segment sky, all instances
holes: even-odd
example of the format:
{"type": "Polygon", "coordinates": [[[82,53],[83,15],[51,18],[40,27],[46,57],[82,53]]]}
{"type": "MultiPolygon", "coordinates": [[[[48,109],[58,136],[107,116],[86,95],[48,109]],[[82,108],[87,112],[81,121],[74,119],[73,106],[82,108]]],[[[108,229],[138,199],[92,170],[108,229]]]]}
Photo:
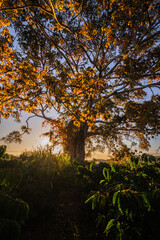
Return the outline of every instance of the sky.
{"type": "MultiPolygon", "coordinates": [[[[49,139],[50,138],[41,136],[45,132],[49,131],[49,127],[42,127],[42,123],[44,120],[40,118],[36,117],[35,118],[31,118],[29,121],[29,126],[32,130],[30,134],[29,135],[27,134],[23,135],[22,142],[21,144],[17,143],[6,144],[4,141],[0,141],[0,145],[4,145],[3,144],[7,145],[7,151],[9,154],[18,155],[23,152],[26,151],[31,151],[35,149],[40,146],[44,146],[49,143],[49,139]]],[[[0,139],[8,134],[14,130],[20,130],[21,125],[25,125],[27,123],[25,122],[30,115],[27,113],[22,113],[21,122],[20,124],[16,123],[11,117],[8,119],[2,119],[0,125],[0,139]]],[[[151,147],[148,153],[151,154],[160,156],[160,149],[157,153],[158,148],[160,148],[160,135],[151,140],[150,145],[151,143],[151,147]]],[[[94,159],[92,158],[101,159],[105,159],[109,158],[108,153],[106,150],[104,153],[98,152],[93,153],[91,157],[88,159],[94,159]]],[[[57,115],[55,111],[51,112],[49,112],[49,115],[56,118],[57,115]]],[[[155,88],[154,90],[154,94],[159,93],[155,88]]]]}
{"type": "MultiPolygon", "coordinates": [[[[4,145],[3,144],[7,145],[7,151],[9,154],[18,155],[23,152],[26,151],[31,151],[35,149],[40,146],[44,146],[49,143],[49,139],[50,138],[41,136],[41,135],[49,130],[50,129],[46,127],[42,127],[42,125],[43,119],[41,119],[36,117],[29,120],[29,127],[32,128],[31,134],[27,135],[27,134],[23,136],[22,142],[21,144],[17,143],[15,143],[7,144],[2,141],[0,141],[0,145],[4,145]]],[[[27,118],[28,118],[29,114],[25,113],[24,113],[21,118],[22,120],[21,124],[18,124],[11,118],[7,119],[8,120],[3,119],[0,124],[0,138],[4,137],[6,135],[14,130],[20,130],[20,127],[22,123],[24,125],[27,118]]],[[[156,152],[157,150],[160,146],[160,136],[158,136],[151,140],[151,147],[148,153],[160,156],[160,149],[157,154],[156,152]]],[[[107,151],[103,153],[97,152],[96,152],[91,156],[91,160],[94,156],[94,158],[101,159],[107,159],[108,155],[107,151]]]]}
{"type": "MultiPolygon", "coordinates": [[[[22,142],[21,144],[17,143],[6,144],[4,141],[0,141],[0,145],[4,144],[7,145],[7,151],[8,153],[17,155],[21,153],[21,152],[28,151],[32,150],[41,145],[43,146],[49,142],[49,139],[46,137],[41,136],[41,134],[47,132],[49,128],[45,127],[42,128],[42,124],[43,120],[41,119],[35,118],[31,118],[29,122],[29,127],[32,129],[31,134],[28,135],[28,134],[23,135],[22,142]]],[[[2,119],[0,126],[0,138],[4,137],[5,136],[14,130],[20,130],[21,124],[25,125],[25,122],[29,115],[30,114],[23,114],[21,120],[23,122],[20,124],[16,123],[12,118],[6,119],[8,120],[2,119]]]]}

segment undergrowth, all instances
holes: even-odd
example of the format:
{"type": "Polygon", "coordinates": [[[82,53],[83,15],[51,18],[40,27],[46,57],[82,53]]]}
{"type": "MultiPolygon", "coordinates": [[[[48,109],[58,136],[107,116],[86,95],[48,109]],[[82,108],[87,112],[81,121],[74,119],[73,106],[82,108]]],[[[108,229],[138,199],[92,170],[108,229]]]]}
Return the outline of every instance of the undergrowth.
{"type": "Polygon", "coordinates": [[[4,237],[0,239],[41,240],[61,240],[65,239],[70,240],[101,240],[105,239],[114,240],[130,240],[139,239],[156,240],[160,239],[159,227],[160,217],[160,188],[159,184],[160,180],[160,163],[150,156],[144,155],[140,158],[131,157],[130,163],[122,164],[114,164],[87,162],[80,164],[75,161],[71,163],[67,155],[59,154],[57,155],[53,154],[50,148],[39,148],[30,152],[26,152],[22,154],[14,160],[1,156],[0,165],[0,207],[1,211],[0,220],[0,238],[2,225],[4,236],[8,228],[12,230],[12,236],[4,237]],[[20,229],[22,229],[22,233],[20,236],[20,229]],[[4,220],[6,225],[4,226],[4,220]]]}

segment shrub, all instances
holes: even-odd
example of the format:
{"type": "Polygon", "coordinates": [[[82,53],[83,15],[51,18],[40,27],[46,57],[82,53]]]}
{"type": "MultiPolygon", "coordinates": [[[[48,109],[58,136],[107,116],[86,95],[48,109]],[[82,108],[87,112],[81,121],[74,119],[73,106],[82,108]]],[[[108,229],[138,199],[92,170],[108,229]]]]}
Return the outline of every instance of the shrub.
{"type": "Polygon", "coordinates": [[[117,239],[122,240],[147,239],[159,239],[160,235],[157,231],[157,224],[160,220],[160,208],[158,202],[160,199],[160,189],[158,184],[160,176],[159,167],[156,165],[148,165],[138,166],[138,162],[133,159],[131,160],[132,165],[114,165],[110,166],[106,165],[103,169],[103,179],[99,183],[98,188],[91,191],[86,203],[92,202],[91,203],[92,208],[95,213],[96,217],[96,222],[97,226],[100,231],[104,231],[106,238],[111,240],[117,239]],[[152,173],[154,168],[155,175],[152,173]]]}
{"type": "MultiPolygon", "coordinates": [[[[20,235],[21,225],[24,224],[24,223],[28,216],[29,207],[27,203],[26,202],[21,200],[14,197],[14,191],[19,187],[22,177],[22,165],[19,161],[15,160],[5,160],[1,158],[0,161],[0,239],[7,240],[15,240],[19,239],[20,235]]],[[[1,157],[5,156],[6,147],[0,147],[1,157]]]]}

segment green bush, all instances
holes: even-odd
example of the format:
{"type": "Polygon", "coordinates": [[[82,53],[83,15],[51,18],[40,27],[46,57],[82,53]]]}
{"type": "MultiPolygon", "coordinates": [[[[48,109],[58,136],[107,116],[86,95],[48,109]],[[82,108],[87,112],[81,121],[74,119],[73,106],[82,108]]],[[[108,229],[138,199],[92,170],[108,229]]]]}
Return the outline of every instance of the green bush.
{"type": "Polygon", "coordinates": [[[10,192],[14,189],[18,187],[21,181],[22,177],[22,164],[16,160],[8,160],[10,161],[2,160],[0,158],[0,183],[1,191],[10,192]]]}
{"type": "Polygon", "coordinates": [[[27,220],[29,209],[29,208],[28,204],[20,199],[16,199],[9,196],[5,194],[1,193],[0,196],[0,218],[3,219],[11,219],[16,221],[20,223],[24,223],[25,220],[27,220]]]}
{"type": "MultiPolygon", "coordinates": [[[[54,206],[54,201],[57,197],[57,193],[58,189],[66,184],[66,177],[70,170],[69,170],[71,165],[70,160],[68,156],[63,154],[53,154],[50,148],[46,146],[47,147],[39,147],[32,151],[24,153],[20,155],[19,159],[22,163],[23,171],[23,175],[19,186],[16,192],[18,196],[28,202],[30,207],[30,218],[36,219],[41,214],[41,218],[45,218],[47,214],[53,210],[54,206]]],[[[72,176],[71,178],[73,182],[72,176]]]]}
{"type": "Polygon", "coordinates": [[[160,179],[160,171],[156,164],[154,165],[138,165],[138,161],[133,158],[131,160],[131,165],[119,165],[106,166],[103,170],[103,179],[99,183],[98,187],[94,187],[85,203],[91,202],[92,209],[95,213],[97,227],[103,231],[107,239],[131,240],[138,239],[160,239],[160,233],[157,233],[157,222],[160,222],[160,207],[158,203],[160,200],[160,188],[158,183],[160,179]],[[154,168],[154,174],[152,173],[154,168]]]}
{"type": "Polygon", "coordinates": [[[1,155],[0,164],[0,239],[7,240],[15,240],[19,239],[20,235],[21,226],[26,220],[28,216],[29,208],[28,204],[20,199],[15,198],[14,196],[15,190],[19,187],[22,177],[23,173],[22,172],[22,164],[17,160],[11,160],[4,158],[5,156],[6,147],[1,146],[0,149],[1,155]]]}
{"type": "Polygon", "coordinates": [[[149,155],[144,155],[140,158],[135,157],[131,157],[130,162],[122,165],[116,164],[98,163],[100,164],[85,162],[79,165],[76,161],[71,163],[68,156],[62,154],[54,155],[49,147],[44,148],[40,147],[33,151],[24,153],[16,160],[7,161],[1,158],[0,163],[0,239],[17,240],[22,226],[26,220],[28,215],[28,203],[30,207],[30,213],[27,228],[31,229],[31,222],[39,229],[39,224],[50,221],[50,217],[58,217],[59,221],[56,226],[60,229],[67,225],[66,231],[71,231],[68,228],[69,221],[76,226],[76,233],[81,234],[79,239],[83,239],[83,229],[85,224],[90,237],[87,239],[132,240],[136,239],[147,240],[156,240],[160,239],[159,229],[160,215],[160,188],[159,184],[160,180],[160,164],[149,155]],[[62,219],[59,215],[59,211],[62,206],[63,208],[62,219]],[[78,216],[72,215],[75,212],[78,216]],[[13,232],[11,236],[9,232],[13,232]]]}
{"type": "Polygon", "coordinates": [[[0,196],[0,239],[7,240],[18,240],[20,236],[21,226],[26,221],[28,217],[29,207],[27,203],[19,199],[15,199],[10,197],[10,196],[1,193],[0,196]]]}
{"type": "Polygon", "coordinates": [[[6,148],[6,145],[1,145],[0,148],[0,158],[3,158],[5,154],[7,146],[6,148]]]}

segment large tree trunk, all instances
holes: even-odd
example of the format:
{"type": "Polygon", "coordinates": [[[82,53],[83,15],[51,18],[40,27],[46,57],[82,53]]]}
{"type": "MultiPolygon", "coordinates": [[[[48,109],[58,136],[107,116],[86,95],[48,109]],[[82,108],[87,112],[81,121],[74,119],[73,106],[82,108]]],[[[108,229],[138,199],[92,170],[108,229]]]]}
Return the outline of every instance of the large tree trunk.
{"type": "Polygon", "coordinates": [[[70,155],[71,161],[75,160],[79,162],[83,162],[85,159],[85,141],[87,134],[88,127],[87,127],[86,123],[82,123],[80,127],[80,128],[75,127],[73,123],[73,121],[72,121],[68,124],[67,131],[67,138],[66,149],[70,155]]]}

